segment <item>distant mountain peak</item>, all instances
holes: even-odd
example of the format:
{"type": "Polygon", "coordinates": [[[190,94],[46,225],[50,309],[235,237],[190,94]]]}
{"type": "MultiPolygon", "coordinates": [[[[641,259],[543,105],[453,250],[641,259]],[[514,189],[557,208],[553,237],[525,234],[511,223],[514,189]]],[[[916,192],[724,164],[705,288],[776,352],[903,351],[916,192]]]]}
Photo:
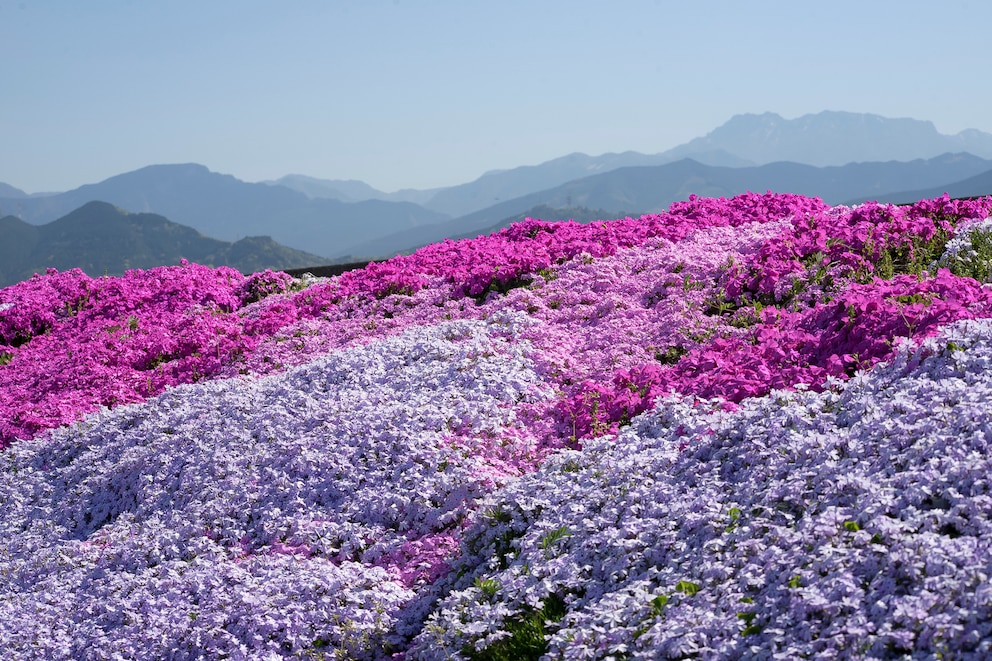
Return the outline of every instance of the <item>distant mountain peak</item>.
{"type": "Polygon", "coordinates": [[[147,177],[152,176],[156,177],[171,176],[226,176],[212,171],[204,165],[196,163],[168,163],[166,164],[153,164],[141,167],[137,169],[128,171],[105,179],[104,181],[111,181],[123,177],[147,177]]]}
{"type": "Polygon", "coordinates": [[[940,134],[932,121],[907,118],[891,118],[869,113],[829,110],[788,120],[773,112],[737,114],[707,134],[666,152],[672,156],[686,156],[712,150],[722,150],[745,160],[760,164],[788,161],[817,166],[835,166],[855,162],[907,161],[931,158],[950,152],[968,152],[983,158],[992,158],[992,135],[972,129],[953,135],[940,134]]]}
{"type": "Polygon", "coordinates": [[[0,197],[9,198],[24,198],[28,197],[27,193],[15,187],[0,181],[0,197]]]}
{"type": "Polygon", "coordinates": [[[0,218],[0,287],[5,287],[51,267],[61,270],[80,268],[91,275],[118,274],[133,268],[145,268],[178,263],[183,259],[210,266],[229,265],[247,273],[261,270],[309,267],[325,262],[326,258],[280,245],[268,236],[249,236],[235,242],[227,242],[205,236],[193,228],[172,222],[161,215],[149,213],[132,213],[104,201],[90,201],[62,217],[42,225],[32,225],[11,216],[0,218]]]}
{"type": "Polygon", "coordinates": [[[120,215],[122,210],[118,207],[105,201],[95,200],[91,200],[81,205],[77,208],[66,214],[65,217],[83,215],[90,212],[97,212],[109,214],[120,215]]]}

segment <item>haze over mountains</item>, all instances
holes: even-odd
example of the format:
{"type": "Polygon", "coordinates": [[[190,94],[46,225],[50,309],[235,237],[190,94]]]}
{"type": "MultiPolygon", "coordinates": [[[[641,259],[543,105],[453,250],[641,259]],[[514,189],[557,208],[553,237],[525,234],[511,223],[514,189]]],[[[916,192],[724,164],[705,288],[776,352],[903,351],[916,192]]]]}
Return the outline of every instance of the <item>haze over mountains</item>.
{"type": "MultiPolygon", "coordinates": [[[[969,129],[954,135],[940,134],[931,122],[843,112],[825,112],[787,120],[773,113],[738,115],[706,135],[659,154],[624,153],[593,156],[575,153],[543,163],[487,173],[472,182],[439,189],[384,192],[356,180],[324,180],[293,174],[272,182],[248,183],[195,164],[153,165],[62,193],[29,194],[0,182],[0,216],[16,214],[26,225],[43,225],[61,219],[59,229],[82,221],[72,213],[94,200],[135,213],[157,214],[220,242],[235,242],[248,237],[271,237],[266,254],[274,255],[284,247],[302,251],[320,262],[388,256],[443,239],[488,232],[526,214],[551,220],[565,218],[613,217],[658,211],[691,194],[728,197],[748,190],[802,193],[835,204],[870,200],[902,202],[943,194],[966,196],[992,193],[992,134],[969,129]]],[[[35,253],[37,246],[53,240],[50,229],[35,235],[4,217],[9,234],[0,236],[6,261],[17,256],[17,273],[61,265],[27,262],[54,258],[52,251],[35,253]],[[33,235],[38,244],[22,243],[33,235]]],[[[161,259],[176,255],[197,261],[174,245],[162,246],[161,259]]],[[[98,259],[79,253],[77,265],[97,263],[98,259]]],[[[287,252],[281,263],[257,267],[288,268],[287,252]]],[[[76,249],[83,252],[85,243],[76,241],[76,249]]]]}
{"type": "Polygon", "coordinates": [[[712,166],[743,167],[786,161],[816,166],[841,166],[849,163],[899,161],[926,159],[949,153],[967,152],[984,159],[992,159],[992,134],[969,130],[950,136],[939,133],[931,122],[912,119],[892,119],[870,114],[827,111],[787,121],[775,113],[737,115],[707,135],[658,154],[649,155],[631,151],[593,156],[575,153],[536,165],[489,172],[472,182],[451,187],[426,191],[404,191],[388,194],[357,182],[288,177],[278,180],[280,184],[314,196],[324,196],[349,201],[365,198],[413,201],[427,208],[457,217],[512,199],[558,186],[567,182],[625,167],[663,165],[687,158],[712,166]]]}
{"type": "Polygon", "coordinates": [[[920,186],[909,182],[955,181],[992,170],[992,161],[965,154],[949,154],[932,159],[907,162],[854,163],[843,166],[818,167],[785,162],[741,168],[707,166],[693,160],[686,159],[659,166],[627,167],[569,182],[557,187],[516,198],[444,223],[371,240],[354,248],[353,255],[387,255],[466,233],[490,231],[508,217],[519,215],[540,205],[554,209],[576,206],[609,210],[611,216],[635,215],[660,211],[692,194],[710,197],[728,197],[747,191],[785,191],[819,197],[830,204],[839,204],[855,198],[859,201],[874,199],[894,189],[903,190],[920,186]]]}

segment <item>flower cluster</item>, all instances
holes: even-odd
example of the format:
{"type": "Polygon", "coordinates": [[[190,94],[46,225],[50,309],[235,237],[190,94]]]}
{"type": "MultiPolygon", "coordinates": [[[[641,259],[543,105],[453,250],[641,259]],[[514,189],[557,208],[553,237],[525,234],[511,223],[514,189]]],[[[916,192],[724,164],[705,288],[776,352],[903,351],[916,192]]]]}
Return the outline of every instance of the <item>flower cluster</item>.
{"type": "Polygon", "coordinates": [[[455,440],[456,431],[499,440],[507,453],[525,454],[532,443],[514,416],[513,404],[547,396],[513,335],[526,320],[507,315],[489,322],[450,322],[325,357],[298,368],[256,381],[214,380],[175,388],[145,403],[106,410],[37,440],[16,443],[2,457],[0,534],[10,542],[0,553],[0,575],[4,576],[0,609],[0,648],[20,658],[108,658],[119,652],[129,658],[231,656],[262,653],[296,655],[331,649],[359,659],[381,645],[416,588],[442,575],[475,499],[506,481],[503,471],[455,440]]]}
{"type": "Polygon", "coordinates": [[[933,264],[932,269],[947,268],[959,275],[971,277],[985,284],[992,284],[992,217],[979,220],[972,220],[961,223],[955,236],[946,244],[945,249],[939,260],[933,264]]]}
{"type": "Polygon", "coordinates": [[[6,309],[0,310],[0,436],[0,449],[16,438],[29,438],[41,431],[78,420],[81,415],[106,406],[142,401],[170,386],[210,377],[255,343],[234,312],[250,301],[285,287],[290,278],[284,274],[259,274],[246,278],[231,268],[214,269],[185,263],[181,266],[131,271],[121,277],[90,278],[77,269],[63,273],[51,272],[0,291],[6,309]]]}
{"type": "Polygon", "coordinates": [[[188,264],[101,278],[52,271],[0,291],[0,533],[0,647],[21,658],[540,658],[786,658],[848,654],[869,658],[989,656],[992,646],[987,483],[992,354],[992,198],[835,208],[799,195],[749,193],[729,199],[692,197],[663,213],[587,224],[527,220],[489,236],[437,244],[332,278],[295,280],[282,273],[242,274],[188,264]]]}
{"type": "Polygon", "coordinates": [[[561,451],[540,469],[483,500],[483,514],[465,531],[462,556],[444,582],[446,593],[411,646],[408,659],[466,658],[483,652],[493,659],[525,654],[536,630],[546,635],[549,658],[578,659],[638,658],[981,658],[992,654],[992,560],[987,552],[992,526],[987,475],[992,471],[992,435],[988,423],[988,403],[992,398],[992,322],[985,320],[953,323],[920,344],[905,344],[889,363],[823,392],[775,391],[727,412],[715,401],[676,396],[664,399],[612,439],[597,439],[578,451],[561,451]]]}

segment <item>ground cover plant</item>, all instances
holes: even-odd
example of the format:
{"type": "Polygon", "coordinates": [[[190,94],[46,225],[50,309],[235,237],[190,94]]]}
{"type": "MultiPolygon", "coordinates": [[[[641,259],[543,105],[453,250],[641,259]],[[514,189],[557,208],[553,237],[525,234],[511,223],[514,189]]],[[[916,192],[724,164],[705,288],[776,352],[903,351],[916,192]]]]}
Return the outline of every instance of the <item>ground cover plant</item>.
{"type": "Polygon", "coordinates": [[[984,658],[992,654],[992,496],[989,492],[992,383],[992,198],[833,207],[803,196],[767,193],[679,202],[665,213],[586,224],[524,221],[485,238],[438,244],[326,280],[267,272],[250,276],[191,264],[93,279],[78,271],[48,273],[0,291],[0,645],[16,658],[77,659],[143,658],[568,659],[681,658],[984,658]]]}

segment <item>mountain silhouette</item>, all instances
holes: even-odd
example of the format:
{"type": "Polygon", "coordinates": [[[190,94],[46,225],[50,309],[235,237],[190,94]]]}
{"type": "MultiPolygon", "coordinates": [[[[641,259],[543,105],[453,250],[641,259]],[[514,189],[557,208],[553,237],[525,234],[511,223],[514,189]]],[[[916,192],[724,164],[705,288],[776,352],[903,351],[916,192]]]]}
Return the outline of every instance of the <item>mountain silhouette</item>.
{"type": "Polygon", "coordinates": [[[829,204],[875,199],[890,192],[915,187],[945,186],[990,169],[992,162],[969,154],[946,154],[932,159],[920,159],[908,162],[862,163],[824,167],[785,162],[742,168],[708,166],[689,159],[658,166],[620,168],[494,205],[486,209],[443,223],[401,232],[357,245],[349,255],[365,257],[384,257],[448,238],[473,235],[541,205],[555,209],[575,206],[605,210],[613,217],[662,211],[672,203],[694,194],[704,197],[729,197],[746,192],[788,192],[819,197],[829,204]]]}
{"type": "Polygon", "coordinates": [[[201,164],[149,166],[60,194],[16,200],[0,199],[0,207],[6,209],[21,208],[21,219],[33,224],[50,222],[93,200],[105,201],[133,212],[157,213],[209,236],[228,241],[255,235],[269,235],[283,245],[327,256],[345,250],[352,244],[401,230],[444,220],[446,216],[412,204],[373,200],[351,203],[328,199],[311,199],[302,193],[279,186],[243,182],[232,176],[212,172],[201,164]]]}
{"type": "Polygon", "coordinates": [[[930,158],[949,152],[967,152],[983,158],[992,159],[992,134],[970,129],[954,135],[939,134],[932,122],[905,118],[889,118],[867,113],[825,111],[788,120],[772,112],[737,115],[705,136],[696,138],[665,153],[671,156],[687,156],[706,149],[720,149],[757,164],[786,161],[818,166],[842,165],[855,162],[907,161],[930,158]]]}
{"type": "Polygon", "coordinates": [[[992,160],[992,134],[969,129],[952,136],[940,134],[931,122],[912,119],[889,118],[867,113],[825,111],[788,120],[774,113],[736,115],[706,135],[661,153],[647,154],[631,151],[590,156],[582,153],[574,153],[538,164],[488,172],[473,181],[450,187],[421,191],[404,191],[388,194],[356,181],[326,181],[292,175],[278,181],[315,197],[330,197],[346,201],[377,199],[413,202],[453,217],[462,217],[504,202],[559,186],[571,181],[625,167],[663,165],[687,158],[710,166],[747,167],[785,161],[817,166],[838,166],[859,162],[908,161],[933,158],[945,153],[965,152],[992,160]]]}
{"type": "Polygon", "coordinates": [[[206,237],[189,227],[172,222],[157,214],[129,213],[109,203],[94,201],[53,222],[42,225],[32,225],[12,216],[0,217],[0,288],[24,280],[51,267],[60,270],[80,268],[89,275],[118,275],[130,269],[177,264],[183,259],[210,266],[229,265],[247,274],[266,269],[280,270],[323,263],[325,258],[279,245],[267,236],[246,237],[233,243],[206,237]]]}
{"type": "Polygon", "coordinates": [[[878,197],[876,201],[899,204],[909,203],[921,199],[929,199],[939,197],[946,193],[953,198],[965,198],[992,195],[992,170],[989,170],[963,180],[945,185],[916,190],[889,193],[878,197]]]}

